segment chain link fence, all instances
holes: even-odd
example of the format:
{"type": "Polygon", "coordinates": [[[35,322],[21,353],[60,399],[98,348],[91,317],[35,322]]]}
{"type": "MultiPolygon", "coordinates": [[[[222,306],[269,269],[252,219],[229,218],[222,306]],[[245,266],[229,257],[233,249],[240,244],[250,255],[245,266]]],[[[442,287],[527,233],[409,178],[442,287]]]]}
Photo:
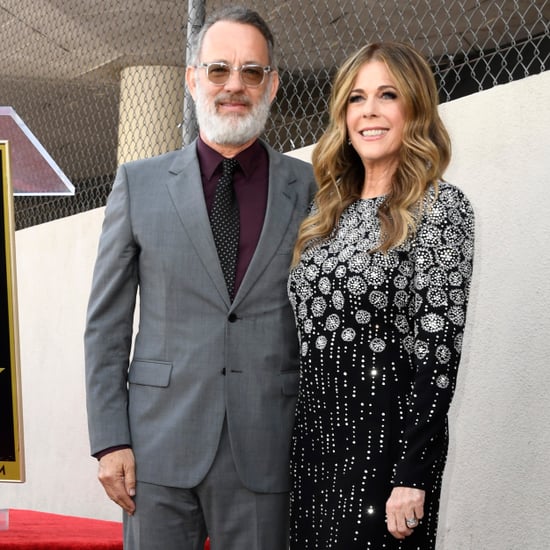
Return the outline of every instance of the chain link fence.
{"type": "MultiPolygon", "coordinates": [[[[191,114],[184,109],[183,85],[189,4],[180,0],[0,0],[0,27],[3,33],[4,55],[0,57],[0,104],[13,107],[75,186],[75,196],[15,196],[16,225],[19,229],[104,206],[121,154],[121,76],[129,67],[174,67],[182,97],[163,79],[140,80],[125,99],[124,116],[135,122],[125,134],[123,143],[132,145],[136,156],[145,156],[151,150],[140,145],[154,136],[156,153],[182,147],[181,135],[191,114]],[[165,109],[168,102],[182,114],[172,123],[159,129],[149,119],[151,94],[156,98],[156,110],[165,109]]],[[[278,150],[287,151],[315,143],[326,124],[327,103],[334,73],[345,58],[367,41],[396,40],[411,42],[429,59],[438,82],[442,103],[550,69],[550,0],[445,0],[307,1],[255,1],[246,4],[261,13],[271,26],[277,41],[281,85],[264,138],[278,150]]],[[[191,2],[193,8],[207,14],[223,4],[222,0],[191,2]]]]}

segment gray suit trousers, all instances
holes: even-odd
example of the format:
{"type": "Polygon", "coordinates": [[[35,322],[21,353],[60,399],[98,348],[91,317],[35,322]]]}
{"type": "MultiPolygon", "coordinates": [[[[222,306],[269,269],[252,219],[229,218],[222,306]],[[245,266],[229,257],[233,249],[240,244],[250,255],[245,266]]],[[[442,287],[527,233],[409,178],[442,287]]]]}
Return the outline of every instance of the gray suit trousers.
{"type": "Polygon", "coordinates": [[[136,513],[132,516],[124,515],[124,550],[203,550],[208,531],[211,550],[288,550],[288,513],[289,493],[255,493],[243,486],[236,471],[227,430],[227,422],[224,423],[220,444],[213,464],[205,479],[196,487],[191,489],[173,488],[138,482],[136,493],[136,513]]]}

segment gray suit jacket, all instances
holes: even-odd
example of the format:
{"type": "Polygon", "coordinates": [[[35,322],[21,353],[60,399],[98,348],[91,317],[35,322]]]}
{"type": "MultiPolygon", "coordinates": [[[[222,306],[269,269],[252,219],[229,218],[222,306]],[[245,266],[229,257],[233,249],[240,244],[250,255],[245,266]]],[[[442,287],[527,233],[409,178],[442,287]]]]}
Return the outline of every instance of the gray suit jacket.
{"type": "Polygon", "coordinates": [[[315,187],[310,165],[269,149],[269,186],[267,210],[259,244],[233,303],[229,298],[215,248],[204,199],[195,143],[182,150],[120,166],[108,201],[95,269],[88,310],[85,344],[88,418],[92,454],[119,444],[130,444],[135,452],[138,480],[175,487],[194,487],[207,473],[216,452],[225,414],[237,470],[245,486],[257,492],[279,492],[289,490],[289,449],[299,377],[297,336],[286,288],[291,253],[300,221],[305,215],[315,187]],[[137,293],[139,297],[139,328],[133,343],[133,320],[137,293]]]}

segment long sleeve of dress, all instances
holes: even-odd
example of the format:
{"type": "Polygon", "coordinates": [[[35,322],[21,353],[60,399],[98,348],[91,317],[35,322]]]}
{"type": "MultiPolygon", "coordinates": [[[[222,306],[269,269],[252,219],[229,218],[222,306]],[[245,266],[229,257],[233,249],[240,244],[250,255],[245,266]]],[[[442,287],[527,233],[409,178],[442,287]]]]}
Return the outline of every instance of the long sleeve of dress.
{"type": "Polygon", "coordinates": [[[474,214],[469,201],[458,188],[442,183],[436,201],[428,205],[415,237],[411,242],[410,258],[415,271],[410,283],[409,322],[410,331],[406,338],[405,347],[410,355],[414,372],[410,393],[405,398],[402,454],[397,463],[394,484],[424,488],[430,485],[436,472],[441,472],[447,449],[447,414],[454,392],[462,345],[472,268],[474,244],[474,214]]]}

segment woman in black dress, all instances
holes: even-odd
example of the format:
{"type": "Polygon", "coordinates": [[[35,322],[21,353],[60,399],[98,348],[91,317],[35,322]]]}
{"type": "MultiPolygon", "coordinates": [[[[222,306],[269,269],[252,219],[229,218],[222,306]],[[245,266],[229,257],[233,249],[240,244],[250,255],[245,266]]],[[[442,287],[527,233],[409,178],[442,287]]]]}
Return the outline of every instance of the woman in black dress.
{"type": "Polygon", "coordinates": [[[332,93],[329,126],[313,152],[313,164],[319,187],[310,215],[300,227],[289,284],[289,296],[294,309],[301,347],[301,378],[293,440],[291,512],[291,550],[435,549],[441,480],[448,446],[447,415],[452,398],[461,351],[473,257],[474,217],[469,201],[459,189],[441,179],[450,159],[450,140],[437,111],[437,88],[429,66],[419,52],[402,43],[368,44],[346,61],[336,76],[332,93]]]}

